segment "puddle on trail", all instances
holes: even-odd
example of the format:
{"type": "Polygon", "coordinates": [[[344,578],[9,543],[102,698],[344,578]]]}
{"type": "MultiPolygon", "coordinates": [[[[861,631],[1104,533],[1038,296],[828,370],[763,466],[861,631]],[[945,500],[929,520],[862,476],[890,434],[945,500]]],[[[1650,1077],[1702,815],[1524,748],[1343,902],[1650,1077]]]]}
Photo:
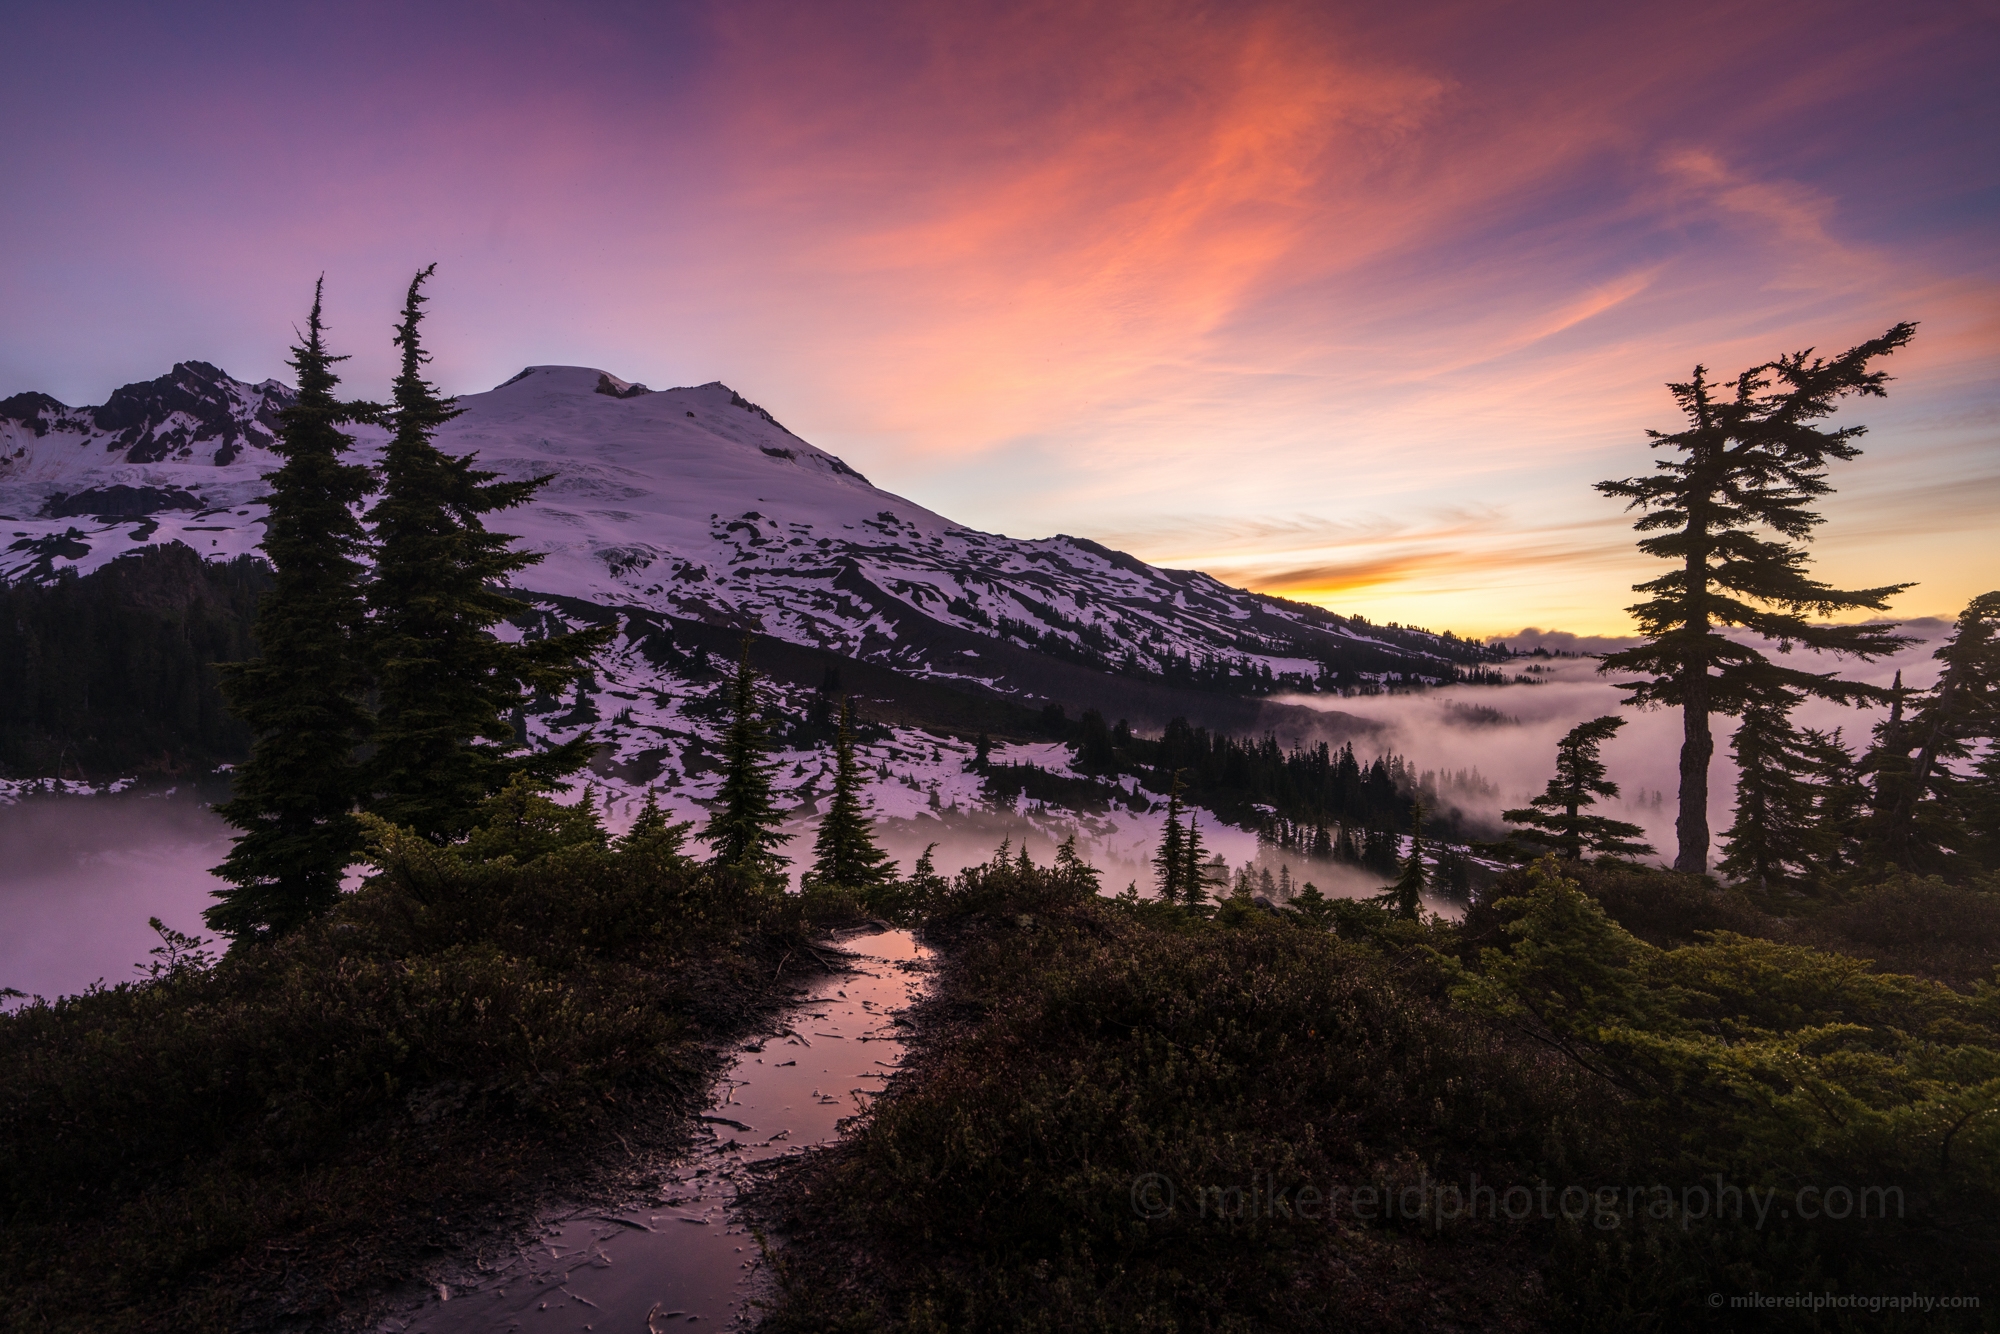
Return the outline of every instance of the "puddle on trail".
{"type": "Polygon", "coordinates": [[[475,1331],[653,1331],[746,1326],[763,1265],[758,1244],[731,1211],[752,1164],[800,1152],[838,1137],[838,1122],[855,1114],[877,1093],[903,1056],[903,1031],[894,1021],[922,989],[928,952],[905,931],[882,931],[838,938],[858,970],[817,979],[802,1001],[781,1013],[765,1036],[746,1045],[716,1086],[693,1152],[669,1169],[655,1198],[621,1210],[573,1210],[544,1217],[538,1237],[510,1256],[486,1258],[414,1312],[379,1325],[381,1333],[470,1334],[475,1331]]]}

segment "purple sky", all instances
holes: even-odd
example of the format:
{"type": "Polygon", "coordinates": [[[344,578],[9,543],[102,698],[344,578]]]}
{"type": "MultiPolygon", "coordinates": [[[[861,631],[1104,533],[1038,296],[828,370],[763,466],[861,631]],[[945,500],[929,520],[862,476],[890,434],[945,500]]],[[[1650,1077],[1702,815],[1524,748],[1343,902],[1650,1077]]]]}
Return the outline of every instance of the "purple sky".
{"type": "Polygon", "coordinates": [[[0,395],[35,387],[77,404],[195,357],[252,380],[277,374],[316,275],[326,272],[333,334],[357,393],[384,392],[397,294],[417,265],[438,260],[432,339],[448,389],[484,390],[530,363],[585,363],[657,385],[724,379],[883,484],[963,521],[1024,536],[1066,531],[1344,610],[1480,635],[1536,626],[1620,634],[1631,582],[1651,575],[1619,513],[1587,484],[1647,468],[1642,429],[1675,426],[1662,384],[1702,360],[1725,374],[1789,348],[1842,348],[1907,317],[1923,323],[1888,399],[1852,411],[1873,427],[1864,461],[1837,469],[1818,572],[1837,583],[1921,580],[1898,609],[1947,616],[2000,574],[2000,287],[1999,8],[1985,4],[1492,5],[1070,3],[1055,4],[121,5],[8,3],[8,74],[0,83],[0,395]]]}

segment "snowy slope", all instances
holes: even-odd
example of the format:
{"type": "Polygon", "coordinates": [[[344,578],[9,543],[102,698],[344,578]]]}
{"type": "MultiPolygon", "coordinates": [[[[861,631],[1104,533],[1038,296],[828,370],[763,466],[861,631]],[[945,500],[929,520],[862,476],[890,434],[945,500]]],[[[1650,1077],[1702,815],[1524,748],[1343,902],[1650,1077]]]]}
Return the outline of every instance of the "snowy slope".
{"type": "MultiPolygon", "coordinates": [[[[546,556],[521,582],[532,590],[743,629],[884,664],[906,674],[964,681],[1022,695],[995,658],[1020,663],[1022,650],[1085,667],[1156,678],[1195,668],[1280,677],[1308,687],[1322,663],[1359,672],[1441,676],[1484,655],[1466,642],[1368,624],[1228,587],[1202,573],[1159,569],[1079,538],[1013,539],[970,529],[873,485],[839,459],[805,442],[722,383],[654,392],[588,367],[539,366],[460,402],[464,413],[442,430],[438,443],[508,477],[553,476],[532,504],[495,522],[546,556]]],[[[145,543],[179,540],[215,558],[253,552],[261,535],[260,475],[277,464],[268,447],[290,390],[274,382],[246,385],[201,362],[187,362],[159,380],[121,388],[104,406],[72,409],[40,394],[19,394],[0,403],[0,578],[47,578],[66,567],[85,572],[145,543]]],[[[357,429],[364,456],[378,450],[385,433],[357,429]]]]}

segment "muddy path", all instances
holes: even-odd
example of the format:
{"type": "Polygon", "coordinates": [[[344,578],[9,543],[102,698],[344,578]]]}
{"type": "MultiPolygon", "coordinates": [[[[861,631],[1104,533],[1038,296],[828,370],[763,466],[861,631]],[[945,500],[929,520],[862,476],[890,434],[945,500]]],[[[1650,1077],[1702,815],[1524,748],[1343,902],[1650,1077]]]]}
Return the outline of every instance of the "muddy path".
{"type": "Polygon", "coordinates": [[[734,1209],[759,1172],[839,1137],[841,1123],[869,1105],[903,1058],[905,1029],[902,1015],[923,988],[931,954],[906,931],[877,930],[836,937],[840,953],[822,951],[839,970],[815,977],[802,996],[740,1045],[712,1092],[690,1153],[661,1165],[645,1193],[604,1203],[545,1209],[526,1233],[432,1267],[424,1285],[373,1327],[383,1334],[473,1334],[486,1331],[624,1331],[744,1327],[755,1322],[754,1302],[764,1290],[764,1249],[734,1209]]]}

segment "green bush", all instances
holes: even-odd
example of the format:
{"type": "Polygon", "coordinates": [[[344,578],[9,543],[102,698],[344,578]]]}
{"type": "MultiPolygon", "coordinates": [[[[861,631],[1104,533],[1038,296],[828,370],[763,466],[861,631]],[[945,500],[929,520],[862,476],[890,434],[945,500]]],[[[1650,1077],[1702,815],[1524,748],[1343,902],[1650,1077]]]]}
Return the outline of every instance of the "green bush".
{"type": "MultiPolygon", "coordinates": [[[[1648,872],[1599,873],[1588,894],[1548,864],[1511,878],[1468,927],[1393,921],[1376,909],[1318,915],[1192,913],[1088,894],[1061,872],[998,859],[957,879],[933,922],[948,959],[904,1074],[849,1140],[773,1186],[761,1205],[788,1237],[782,1297],[767,1328],[932,1330],[1708,1327],[1712,1292],[1981,1293],[2000,1201],[2000,989],[1963,992],[1818,949],[1714,929],[1715,920],[1786,926],[1691,879],[1664,877],[1660,902],[1647,903],[1648,872]],[[1483,1186],[1588,1202],[1575,1214],[1466,1218],[1437,1195],[1428,1212],[1328,1223],[1272,1208],[1270,1187],[1406,1192],[1476,1178],[1483,1186]],[[1867,1186],[1901,1203],[1895,1217],[1804,1218],[1812,1201],[1867,1186]],[[1176,1208],[1147,1211],[1138,1193],[1172,1183],[1176,1208]],[[1610,903],[1673,945],[1654,945],[1615,921],[1610,903]],[[1692,1193],[1714,1187],[1718,1216],[1693,1217],[1692,1193]]],[[[1773,1328],[1977,1327],[1976,1313],[1861,1316],[1834,1311],[1778,1316],[1773,1328]]]]}
{"type": "Polygon", "coordinates": [[[1419,956],[1402,961],[1256,910],[1233,926],[1123,907],[1082,892],[1072,873],[999,859],[958,877],[942,917],[953,958],[925,1010],[928,1034],[902,1082],[845,1150],[811,1166],[787,1194],[788,1285],[770,1329],[1323,1328],[1441,1313],[1494,1328],[1527,1327],[1535,1301],[1528,1253],[1504,1238],[1416,1221],[1378,1231],[1268,1217],[1199,1217],[1194,1193],[1271,1181],[1393,1189],[1476,1168],[1505,1185],[1553,1141],[1581,1153],[1605,1131],[1586,1077],[1530,1043],[1510,1044],[1449,1005],[1438,970],[1419,956]],[[1181,1206],[1170,1217],[1138,1217],[1131,1192],[1150,1173],[1175,1181],[1181,1206]]]}

